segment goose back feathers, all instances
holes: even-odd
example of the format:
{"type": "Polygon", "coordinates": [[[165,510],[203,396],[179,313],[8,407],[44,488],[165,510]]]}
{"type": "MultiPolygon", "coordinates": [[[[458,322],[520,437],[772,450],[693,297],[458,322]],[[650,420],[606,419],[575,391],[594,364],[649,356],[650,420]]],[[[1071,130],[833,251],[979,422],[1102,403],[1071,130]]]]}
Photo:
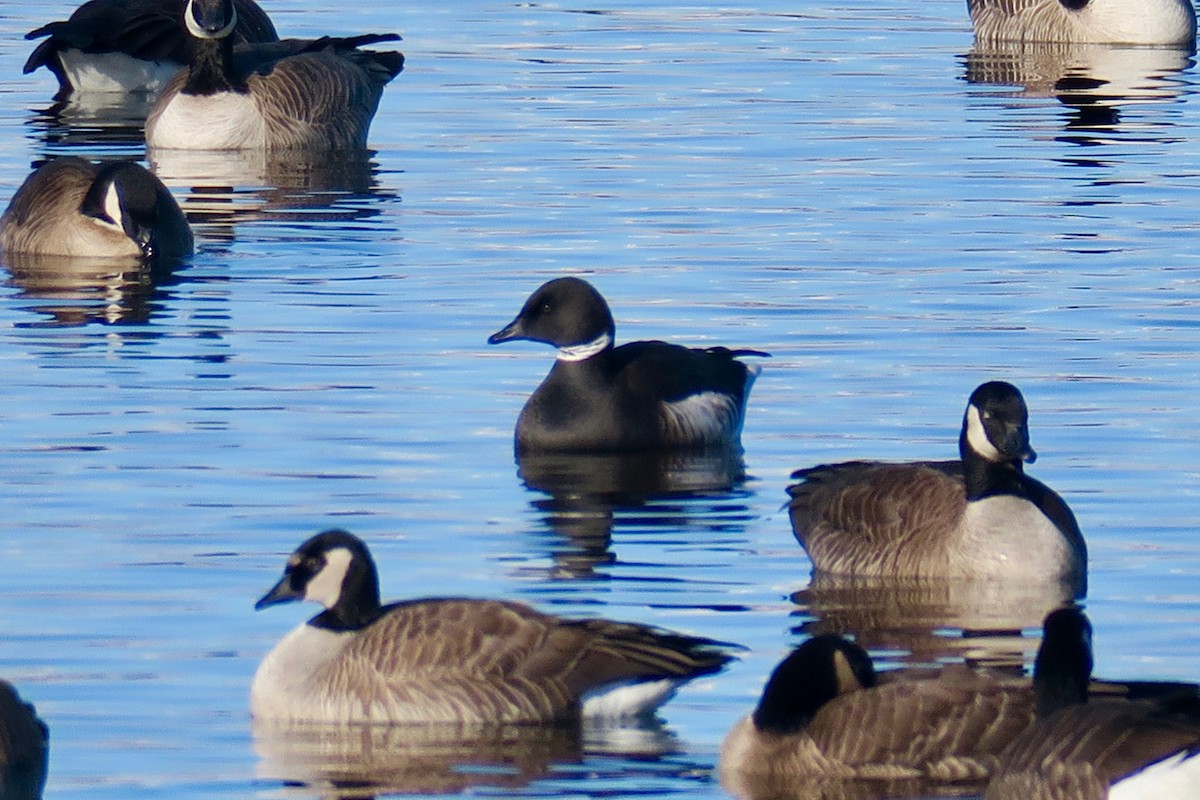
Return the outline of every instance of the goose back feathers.
{"type": "Polygon", "coordinates": [[[326,609],[286,636],[263,660],[252,683],[251,710],[256,717],[294,721],[511,723],[570,719],[581,715],[620,716],[642,714],[665,701],[680,683],[717,671],[731,658],[719,643],[635,624],[598,620],[568,620],[542,613],[521,604],[497,600],[431,599],[380,605],[374,564],[363,542],[343,531],[327,531],[308,540],[292,556],[282,579],[255,607],[307,598],[322,604],[326,609]]]}
{"type": "Polygon", "coordinates": [[[1036,725],[1016,739],[1001,756],[1001,766],[987,789],[986,800],[1099,800],[1123,798],[1193,798],[1200,793],[1200,695],[1193,684],[1113,684],[1126,690],[1127,698],[1108,697],[1088,687],[1092,667],[1091,626],[1079,608],[1063,608],[1046,616],[1043,640],[1035,665],[1034,682],[1039,720],[1036,725]]]}
{"type": "Polygon", "coordinates": [[[518,418],[515,435],[517,451],[603,451],[738,447],[748,392],[760,369],[737,360],[739,356],[767,354],[750,350],[732,350],[722,347],[690,348],[659,341],[641,341],[614,346],[615,324],[607,302],[590,283],[570,276],[549,281],[534,292],[513,321],[488,339],[490,345],[520,339],[552,344],[559,354],[549,374],[527,401],[518,418]]]}
{"type": "Polygon", "coordinates": [[[825,778],[951,782],[980,782],[988,777],[1002,748],[1033,722],[1033,697],[1027,682],[975,671],[957,664],[934,674],[876,676],[864,650],[838,636],[824,634],[805,641],[774,669],[755,712],[735,725],[722,744],[719,769],[723,785],[738,797],[786,797],[795,781],[825,778]]]}
{"type": "Polygon", "coordinates": [[[134,162],[111,162],[98,166],[77,157],[60,157],[41,166],[24,181],[0,219],[0,250],[7,253],[103,258],[186,257],[192,253],[193,237],[182,211],[165,186],[149,171],[134,162]]]}
{"type": "Polygon", "coordinates": [[[794,535],[807,551],[817,571],[875,577],[946,578],[1009,577],[1023,579],[1064,579],[1082,582],[1086,566],[1086,548],[1074,516],[1064,501],[1047,486],[1024,474],[1023,463],[1037,458],[1029,443],[1026,406],[1018,390],[1010,384],[996,381],[983,384],[972,393],[964,417],[959,444],[960,462],[920,462],[901,464],[862,461],[817,466],[792,473],[800,481],[788,488],[790,514],[794,535]]]}
{"type": "Polygon", "coordinates": [[[291,40],[235,49],[229,35],[237,19],[231,0],[189,0],[184,17],[194,42],[188,69],[177,74],[164,88],[146,120],[146,141],[151,148],[220,150],[235,149],[286,150],[358,150],[366,147],[369,128],[385,86],[403,69],[404,58],[400,52],[358,50],[361,45],[400,39],[394,34],[372,34],[354,37],[327,37],[311,41],[291,40]]]}

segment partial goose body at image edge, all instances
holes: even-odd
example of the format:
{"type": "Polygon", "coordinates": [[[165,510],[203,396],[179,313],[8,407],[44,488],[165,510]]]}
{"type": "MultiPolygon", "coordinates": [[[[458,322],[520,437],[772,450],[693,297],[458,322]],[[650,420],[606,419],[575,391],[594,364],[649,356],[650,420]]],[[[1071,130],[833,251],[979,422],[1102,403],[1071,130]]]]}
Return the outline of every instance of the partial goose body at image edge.
{"type": "Polygon", "coordinates": [[[641,341],[615,346],[615,323],[607,303],[590,282],[567,276],[546,282],[529,297],[513,321],[487,339],[490,345],[521,339],[549,344],[558,349],[557,357],[548,375],[527,400],[516,424],[515,439],[518,452],[597,452],[604,451],[739,447],[747,397],[761,367],[738,360],[745,356],[768,356],[761,351],[720,347],[692,348],[660,341],[641,341]]]}
{"type": "Polygon", "coordinates": [[[1109,44],[1120,45],[1194,47],[1196,34],[1196,15],[1191,0],[968,0],[968,9],[977,41],[984,44],[998,42],[1044,42],[1109,44]]]}
{"type": "Polygon", "coordinates": [[[379,605],[376,570],[364,543],[344,531],[327,531],[306,541],[293,555],[281,581],[257,603],[258,608],[299,599],[318,601],[326,610],[286,635],[261,662],[251,690],[251,713],[257,718],[289,721],[414,723],[418,722],[491,723],[540,722],[577,719],[585,716],[634,717],[650,713],[684,682],[720,670],[731,658],[729,645],[641,625],[598,619],[569,620],[542,613],[522,604],[497,600],[438,598],[379,605]]]}
{"type": "Polygon", "coordinates": [[[47,162],[30,174],[15,194],[0,219],[0,250],[10,259],[18,254],[103,259],[178,259],[192,255],[195,240],[181,208],[160,180],[137,162],[115,161],[97,164],[72,156],[63,156],[47,162]]]}
{"type": "MultiPolygon", "coordinates": [[[[24,65],[23,72],[28,74],[42,67],[48,68],[59,81],[58,98],[74,92],[154,92],[189,62],[190,38],[182,24],[186,0],[89,0],[77,8],[67,20],[48,23],[26,34],[26,39],[45,38],[35,48],[24,65]]],[[[232,34],[236,43],[277,41],[278,36],[270,18],[253,0],[234,0],[238,19],[232,34]]]]}
{"type": "Polygon", "coordinates": [[[1033,679],[1039,721],[1001,753],[1001,765],[987,788],[986,800],[1126,800],[1146,798],[1178,800],[1200,796],[1200,686],[1193,684],[1142,682],[1123,683],[1092,680],[1092,628],[1084,613],[1074,606],[1055,610],[1046,616],[1033,679]]]}
{"type": "Polygon", "coordinates": [[[799,469],[791,476],[799,482],[788,487],[790,516],[794,534],[809,556],[816,572],[884,578],[1061,580],[1076,584],[1080,593],[1086,586],[1086,546],[1073,514],[1061,497],[1040,482],[1024,474],[1022,462],[1037,458],[1028,441],[1027,410],[1017,387],[999,380],[977,386],[968,402],[959,439],[960,461],[898,463],[858,461],[799,469]]]}

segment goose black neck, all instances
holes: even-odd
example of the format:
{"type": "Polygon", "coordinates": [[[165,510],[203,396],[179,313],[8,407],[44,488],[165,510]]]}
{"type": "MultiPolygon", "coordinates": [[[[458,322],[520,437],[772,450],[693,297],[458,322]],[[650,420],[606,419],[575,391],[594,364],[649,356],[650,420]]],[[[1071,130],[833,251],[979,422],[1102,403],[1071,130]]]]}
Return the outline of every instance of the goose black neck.
{"type": "Polygon", "coordinates": [[[968,500],[976,500],[995,495],[1008,494],[1022,495],[1024,482],[1023,464],[1020,460],[990,461],[979,454],[968,444],[965,431],[960,437],[960,455],[964,473],[964,481],[968,500]]]}
{"type": "Polygon", "coordinates": [[[248,90],[244,80],[235,80],[232,74],[233,39],[229,36],[215,39],[192,38],[192,54],[187,80],[182,92],[192,95],[210,95],[222,92],[234,91],[244,93],[248,90]]]}

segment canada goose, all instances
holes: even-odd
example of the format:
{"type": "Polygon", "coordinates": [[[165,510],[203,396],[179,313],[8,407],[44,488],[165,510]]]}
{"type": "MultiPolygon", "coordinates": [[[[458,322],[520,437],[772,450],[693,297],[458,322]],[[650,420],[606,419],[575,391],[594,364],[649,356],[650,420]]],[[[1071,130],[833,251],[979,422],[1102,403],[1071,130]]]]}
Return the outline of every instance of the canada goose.
{"type": "Polygon", "coordinates": [[[291,555],[282,579],[256,603],[256,608],[302,599],[320,603],[326,609],[288,634],[263,660],[252,683],[251,712],[257,718],[298,721],[407,723],[416,722],[493,723],[541,722],[578,717],[623,717],[644,714],[666,701],[681,682],[717,671],[731,659],[718,642],[657,630],[646,626],[600,620],[564,620],[511,601],[473,599],[426,599],[380,605],[376,567],[363,541],[342,530],[330,530],[308,539],[291,555]]]}
{"type": "Polygon", "coordinates": [[[395,34],[280,42],[247,49],[235,56],[231,33],[238,19],[233,0],[188,0],[183,19],[194,41],[190,66],[170,80],[159,95],[146,121],[146,140],[150,148],[209,150],[264,149],[352,150],[365,148],[369,126],[376,111],[384,86],[402,70],[404,59],[400,52],[358,51],[357,45],[399,39],[395,34]]]}
{"type": "Polygon", "coordinates": [[[189,256],[193,249],[193,238],[183,213],[165,186],[149,171],[134,162],[119,161],[96,165],[77,157],[60,157],[41,166],[24,181],[0,219],[0,252],[99,258],[176,258],[189,256]]]}
{"type": "Polygon", "coordinates": [[[1193,45],[1196,33],[1196,15],[1190,0],[968,0],[968,8],[977,40],[984,43],[1002,41],[1092,43],[1139,45],[1193,45]]]}
{"type": "Polygon", "coordinates": [[[605,451],[738,446],[747,397],[760,368],[737,361],[736,356],[767,354],[751,350],[731,350],[721,347],[698,349],[656,341],[638,341],[614,347],[615,324],[607,302],[593,286],[580,278],[568,277],[547,281],[529,297],[515,320],[487,339],[490,345],[521,338],[558,347],[557,359],[548,376],[527,401],[516,424],[517,451],[605,451]]]}
{"type": "Polygon", "coordinates": [[[739,798],[795,796],[788,790],[798,782],[819,779],[919,780],[942,783],[983,781],[990,774],[999,752],[1034,721],[1033,695],[1027,681],[977,671],[960,664],[917,676],[889,673],[877,677],[866,651],[837,635],[828,634],[807,639],[774,669],[752,714],[735,724],[721,746],[719,772],[723,787],[739,798]]]}
{"type": "Polygon", "coordinates": [[[1009,578],[1022,581],[1063,580],[1082,584],[1086,571],[1086,546],[1071,510],[1055,492],[1023,472],[1022,462],[1037,458],[1029,443],[1026,403],[1017,388],[1009,383],[994,381],[982,384],[970,395],[959,440],[960,462],[921,462],[901,464],[857,461],[800,469],[791,476],[801,481],[789,487],[791,522],[795,536],[808,553],[816,571],[888,578],[1009,578]]]}
{"type": "MultiPolygon", "coordinates": [[[[36,47],[24,65],[23,73],[28,74],[43,66],[51,70],[59,82],[58,98],[74,92],[153,92],[189,62],[190,38],[181,23],[186,0],[89,0],[76,9],[68,20],[52,22],[28,33],[26,39],[47,38],[36,47]]],[[[239,21],[230,35],[233,42],[270,42],[278,39],[274,26],[264,11],[252,0],[234,0],[239,21]]]]}
{"type": "Polygon", "coordinates": [[[33,706],[23,701],[13,687],[5,681],[0,681],[0,798],[7,800],[34,800],[40,797],[45,783],[48,754],[48,729],[38,717],[33,706]]]}
{"type": "Polygon", "coordinates": [[[1087,692],[1092,665],[1091,626],[1080,609],[1070,608],[1055,610],[1046,618],[1042,643],[1035,664],[1034,682],[1039,720],[1034,727],[1014,740],[1001,756],[1001,765],[987,790],[986,800],[1097,800],[1125,798],[1154,798],[1160,800],[1200,797],[1200,700],[1193,685],[1175,684],[1187,689],[1151,699],[1114,699],[1087,692]]]}

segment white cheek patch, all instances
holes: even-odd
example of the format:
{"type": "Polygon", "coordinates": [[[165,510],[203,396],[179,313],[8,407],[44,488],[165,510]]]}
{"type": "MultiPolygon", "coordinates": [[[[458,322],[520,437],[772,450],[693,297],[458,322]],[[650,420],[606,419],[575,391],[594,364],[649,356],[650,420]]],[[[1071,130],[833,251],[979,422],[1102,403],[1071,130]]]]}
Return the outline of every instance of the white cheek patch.
{"type": "Polygon", "coordinates": [[[998,462],[1006,460],[1002,453],[991,443],[986,434],[978,408],[972,404],[968,406],[966,415],[967,441],[972,450],[989,461],[998,462]]]}
{"type": "Polygon", "coordinates": [[[122,223],[123,215],[119,193],[115,183],[110,183],[105,194],[104,207],[105,212],[111,222],[110,224],[106,219],[101,221],[109,224],[119,229],[123,229],[122,223]]]}
{"type": "Polygon", "coordinates": [[[584,360],[603,351],[612,344],[612,337],[607,333],[605,333],[591,341],[576,345],[558,348],[557,360],[571,362],[575,362],[584,360]]]}
{"type": "Polygon", "coordinates": [[[237,21],[236,7],[231,5],[231,12],[230,21],[225,27],[214,33],[208,33],[197,25],[193,13],[193,0],[188,0],[184,15],[187,29],[192,36],[203,39],[217,39],[226,37],[232,32],[236,25],[237,21]]]}
{"type": "Polygon", "coordinates": [[[325,554],[326,566],[309,580],[305,588],[305,599],[316,602],[328,609],[334,607],[341,596],[344,580],[353,557],[348,549],[341,547],[329,551],[325,554]]]}

